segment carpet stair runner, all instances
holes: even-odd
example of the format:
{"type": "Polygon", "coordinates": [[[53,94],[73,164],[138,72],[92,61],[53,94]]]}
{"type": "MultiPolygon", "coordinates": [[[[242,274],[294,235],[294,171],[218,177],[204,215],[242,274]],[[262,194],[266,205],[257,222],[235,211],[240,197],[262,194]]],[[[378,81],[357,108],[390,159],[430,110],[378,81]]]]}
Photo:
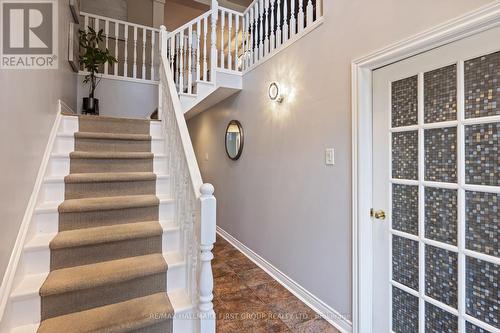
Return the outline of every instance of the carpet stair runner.
{"type": "Polygon", "coordinates": [[[153,156],[151,148],[150,124],[148,120],[139,120],[86,116],[80,116],[79,121],[79,132],[75,133],[75,151],[70,154],[70,174],[65,179],[65,200],[59,207],[59,232],[50,244],[51,258],[51,271],[40,290],[41,302],[41,323],[38,333],[128,332],[141,333],[172,333],[172,320],[173,310],[167,294],[167,265],[162,254],[162,243],[163,231],[159,221],[159,200],[156,196],[156,176],[153,172],[153,156]]]}

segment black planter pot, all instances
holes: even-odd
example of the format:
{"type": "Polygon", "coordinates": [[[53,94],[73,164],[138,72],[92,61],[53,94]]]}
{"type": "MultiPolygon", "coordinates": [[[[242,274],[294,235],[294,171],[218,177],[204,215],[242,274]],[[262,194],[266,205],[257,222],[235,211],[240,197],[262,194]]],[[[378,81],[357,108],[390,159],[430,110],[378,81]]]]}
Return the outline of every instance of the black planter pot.
{"type": "Polygon", "coordinates": [[[88,98],[83,98],[82,110],[82,114],[99,115],[99,100],[95,98],[94,98],[86,97],[88,98]]]}

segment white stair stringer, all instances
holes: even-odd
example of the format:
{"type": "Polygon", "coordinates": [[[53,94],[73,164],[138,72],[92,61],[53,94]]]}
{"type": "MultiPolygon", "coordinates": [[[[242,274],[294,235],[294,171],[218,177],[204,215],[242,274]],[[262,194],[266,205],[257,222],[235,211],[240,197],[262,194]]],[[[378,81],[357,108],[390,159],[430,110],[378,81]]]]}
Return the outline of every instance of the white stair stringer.
{"type": "MultiPolygon", "coordinates": [[[[182,244],[180,227],[175,222],[176,218],[175,203],[173,198],[175,194],[171,188],[170,177],[158,177],[156,191],[160,201],[160,221],[163,231],[163,241],[162,248],[163,256],[167,264],[167,293],[174,311],[173,324],[173,333],[196,333],[196,305],[190,302],[187,292],[187,265],[185,259],[182,254],[181,248],[182,244]]],[[[150,131],[151,135],[156,135],[160,136],[162,132],[161,122],[151,122],[150,131]]],[[[157,174],[169,174],[167,162],[166,158],[163,164],[154,167],[157,174]]],[[[164,142],[164,150],[168,146],[164,142]]],[[[168,155],[166,149],[164,155],[168,155]]]]}
{"type": "Polygon", "coordinates": [[[58,113],[42,162],[31,199],[34,203],[33,208],[29,205],[23,221],[7,271],[1,296],[2,300],[0,327],[0,332],[27,333],[36,331],[39,325],[41,313],[41,302],[39,291],[50,271],[50,253],[49,244],[58,231],[58,215],[57,208],[64,199],[64,181],[55,180],[54,175],[69,173],[69,149],[73,150],[74,144],[74,133],[78,131],[78,118],[74,116],[68,116],[58,113]],[[18,250],[19,255],[15,256],[18,250]]]}
{"type": "Polygon", "coordinates": [[[215,82],[200,81],[196,82],[197,92],[193,94],[180,93],[179,96],[182,109],[187,119],[194,117],[194,116],[226,99],[237,92],[241,91],[242,87],[242,72],[224,70],[218,69],[215,78],[215,82]]]}

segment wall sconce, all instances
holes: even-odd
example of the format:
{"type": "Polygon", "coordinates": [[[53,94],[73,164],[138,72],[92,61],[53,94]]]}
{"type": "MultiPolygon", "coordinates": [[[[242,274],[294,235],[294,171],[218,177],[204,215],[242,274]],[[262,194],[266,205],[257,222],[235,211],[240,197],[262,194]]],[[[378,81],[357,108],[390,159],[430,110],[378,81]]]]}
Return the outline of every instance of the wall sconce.
{"type": "Polygon", "coordinates": [[[269,98],[273,101],[275,101],[279,103],[282,103],[284,99],[284,96],[281,94],[280,89],[277,83],[275,82],[274,82],[270,84],[268,94],[269,92],[269,98]]]}

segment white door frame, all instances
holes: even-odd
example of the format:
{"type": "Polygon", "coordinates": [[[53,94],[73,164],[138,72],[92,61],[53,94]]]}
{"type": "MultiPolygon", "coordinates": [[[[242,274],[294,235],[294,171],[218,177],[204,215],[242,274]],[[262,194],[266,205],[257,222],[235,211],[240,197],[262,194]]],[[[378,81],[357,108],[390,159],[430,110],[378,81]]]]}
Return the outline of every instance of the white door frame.
{"type": "Polygon", "coordinates": [[[372,72],[376,69],[432,49],[495,27],[500,25],[500,2],[498,0],[469,13],[363,57],[357,59],[352,62],[352,137],[353,193],[352,218],[353,224],[352,273],[353,279],[352,284],[353,292],[352,297],[353,333],[372,333],[372,222],[369,214],[372,204],[372,72]]]}

